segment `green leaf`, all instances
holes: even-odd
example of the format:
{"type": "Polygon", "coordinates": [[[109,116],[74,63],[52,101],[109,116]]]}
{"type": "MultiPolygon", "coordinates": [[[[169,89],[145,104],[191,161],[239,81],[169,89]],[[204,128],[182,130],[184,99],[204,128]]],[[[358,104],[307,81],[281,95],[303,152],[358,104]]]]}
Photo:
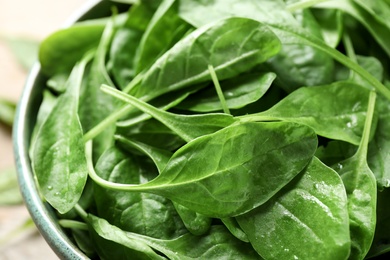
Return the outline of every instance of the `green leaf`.
{"type": "MultiPolygon", "coordinates": [[[[119,26],[116,31],[110,47],[108,64],[109,70],[119,87],[123,89],[129,84],[136,74],[136,70],[135,57],[140,44],[141,39],[152,18],[157,7],[151,6],[149,1],[140,1],[132,5],[127,14],[127,19],[123,26],[119,26]]],[[[153,1],[157,3],[161,1],[153,1]]]]}
{"type": "MultiPolygon", "coordinates": [[[[152,159],[158,170],[160,174],[161,173],[169,161],[172,155],[172,153],[166,150],[159,149],[142,143],[133,141],[125,138],[121,136],[116,136],[116,140],[123,146],[129,150],[137,150],[152,159]]],[[[209,229],[211,224],[212,219],[191,210],[177,203],[173,202],[174,207],[182,220],[187,229],[194,235],[202,235],[206,233],[209,229]]]]}
{"type": "MultiPolygon", "coordinates": [[[[228,106],[231,109],[238,109],[257,101],[265,94],[270,87],[276,76],[273,72],[257,74],[244,74],[221,82],[221,87],[228,106]]],[[[208,87],[192,95],[178,105],[177,108],[181,109],[185,109],[196,112],[209,112],[222,110],[221,104],[214,88],[208,87]]]]}
{"type": "Polygon", "coordinates": [[[364,259],[370,248],[373,240],[376,223],[376,213],[377,191],[376,180],[374,175],[367,164],[367,151],[375,104],[376,94],[371,92],[363,136],[357,152],[351,157],[337,164],[335,168],[340,175],[344,183],[345,188],[347,192],[350,229],[352,243],[351,246],[351,254],[349,259],[364,259]]]}
{"type": "Polygon", "coordinates": [[[280,48],[280,43],[276,36],[265,26],[258,22],[249,19],[241,18],[231,18],[207,25],[196,30],[181,40],[159,58],[145,74],[136,94],[137,97],[143,97],[146,101],[170,91],[174,91],[195,84],[207,81],[211,79],[208,69],[208,64],[213,66],[220,80],[226,79],[237,75],[265,61],[276,54],[280,48]],[[176,73],[168,73],[173,70],[176,73]]]}
{"type": "Polygon", "coordinates": [[[390,197],[390,189],[385,189],[382,191],[378,191],[377,198],[377,219],[374,238],[369,252],[366,257],[369,258],[380,255],[387,252],[390,252],[390,212],[388,204],[390,197]]]}
{"type": "MultiPolygon", "coordinates": [[[[130,193],[122,191],[114,191],[95,185],[95,199],[99,215],[112,223],[125,230],[135,232],[153,237],[164,239],[169,239],[177,237],[185,232],[185,228],[170,200],[154,194],[130,193]]],[[[144,183],[152,179],[158,174],[153,166],[145,163],[145,158],[141,159],[122,150],[116,147],[111,147],[101,156],[96,165],[96,171],[104,179],[115,182],[131,184],[137,184],[144,183]]]]}
{"type": "Polygon", "coordinates": [[[148,119],[150,120],[143,121],[137,124],[133,125],[129,127],[118,127],[116,134],[120,135],[138,142],[141,142],[157,148],[166,150],[171,151],[175,150],[182,146],[186,142],[178,136],[174,132],[158,121],[154,119],[148,119]]]}
{"type": "Polygon", "coordinates": [[[325,42],[332,48],[336,48],[340,42],[343,32],[343,14],[340,10],[324,9],[318,9],[314,8],[310,10],[312,11],[321,28],[322,36],[325,42]]]}
{"type": "Polygon", "coordinates": [[[316,157],[304,171],[278,194],[266,204],[246,214],[237,217],[237,221],[247,235],[251,243],[258,253],[266,259],[316,259],[319,255],[321,259],[347,259],[350,251],[350,245],[349,228],[346,193],[341,179],[337,173],[320,162],[316,157]]]}
{"type": "Polygon", "coordinates": [[[173,0],[163,0],[154,14],[139,44],[134,61],[137,74],[151,66],[155,60],[171,47],[174,42],[171,42],[176,38],[182,36],[190,29],[190,26],[186,24],[183,20],[181,20],[177,14],[177,3],[173,0]]]}
{"type": "Polygon", "coordinates": [[[361,139],[367,107],[367,99],[369,91],[351,82],[337,82],[330,85],[309,87],[303,87],[295,91],[268,110],[260,113],[241,117],[240,120],[255,120],[259,121],[270,120],[278,120],[289,121],[304,124],[313,128],[317,134],[332,139],[341,140],[355,144],[359,144],[361,139]]]}
{"type": "Polygon", "coordinates": [[[34,154],[34,147],[37,136],[40,128],[46,120],[56,104],[58,97],[54,96],[50,91],[44,89],[43,94],[43,99],[38,112],[37,117],[31,137],[29,153],[31,159],[33,158],[34,154]]]}
{"type": "Polygon", "coordinates": [[[146,260],[165,260],[167,259],[156,252],[144,242],[133,238],[129,238],[123,234],[125,232],[115,226],[108,225],[108,222],[103,219],[99,219],[109,226],[108,228],[98,223],[94,223],[93,226],[89,225],[90,234],[94,244],[94,246],[98,254],[101,259],[118,259],[131,260],[135,259],[146,260]]]}
{"type": "MultiPolygon", "coordinates": [[[[212,1],[188,0],[180,1],[179,14],[186,21],[196,27],[199,27],[209,23],[232,17],[243,17],[255,20],[265,24],[285,24],[294,27],[302,28],[308,26],[308,32],[320,35],[319,27],[313,29],[312,24],[316,22],[312,18],[310,23],[306,23],[307,16],[299,23],[286,8],[285,4],[280,0],[218,0],[212,1]]],[[[329,56],[310,46],[299,43],[290,44],[285,37],[279,37],[279,32],[272,29],[282,42],[282,49],[277,55],[266,63],[278,76],[276,80],[283,88],[290,92],[303,85],[314,85],[327,84],[331,82],[333,69],[333,61],[329,56]]]]}
{"type": "MultiPolygon", "coordinates": [[[[229,126],[213,134],[203,136],[195,139],[176,151],[162,173],[153,180],[147,183],[139,185],[125,185],[102,181],[94,173],[90,166],[90,175],[93,180],[104,187],[137,192],[148,192],[158,194],[168,198],[196,212],[212,217],[228,217],[242,214],[264,203],[295,177],[310,161],[317,147],[317,137],[311,128],[293,123],[280,122],[272,123],[246,123],[229,126]]],[[[88,147],[87,154],[91,148],[88,147]]]]}
{"type": "Polygon", "coordinates": [[[98,45],[106,24],[107,22],[107,18],[100,18],[102,19],[91,20],[77,23],[71,27],[57,31],[49,36],[41,43],[39,53],[39,60],[41,64],[41,68],[44,73],[50,76],[63,72],[69,72],[76,63],[83,55],[92,49],[95,49],[98,45]]]}
{"type": "MultiPolygon", "coordinates": [[[[110,19],[107,23],[98,47],[96,51],[90,68],[86,76],[85,83],[82,87],[80,97],[80,106],[79,111],[80,119],[84,132],[87,132],[116,110],[119,105],[115,99],[101,92],[99,88],[100,84],[107,84],[114,85],[106,69],[105,63],[109,45],[112,39],[114,31],[114,19],[110,19]]],[[[95,162],[106,149],[112,145],[114,141],[112,137],[115,131],[115,125],[113,124],[103,129],[102,133],[94,138],[94,153],[93,157],[95,162]]]]}
{"type": "Polygon", "coordinates": [[[390,105],[387,99],[377,97],[377,103],[378,117],[378,121],[374,136],[369,144],[368,159],[368,163],[377,180],[378,189],[381,190],[390,187],[390,121],[390,105]]]}
{"type": "MultiPolygon", "coordinates": [[[[335,9],[335,8],[347,13],[359,21],[370,33],[376,40],[386,53],[390,56],[390,46],[388,45],[390,32],[390,26],[384,23],[385,19],[376,19],[379,17],[367,11],[367,9],[356,3],[358,1],[350,0],[334,0],[332,1],[327,1],[318,5],[318,7],[335,9]]],[[[372,2],[372,5],[376,5],[376,1],[364,1],[366,2],[372,2]]],[[[363,1],[359,1],[360,5],[363,1]]],[[[370,3],[363,5],[371,5],[370,3]]]]}
{"type": "Polygon", "coordinates": [[[147,113],[164,124],[187,142],[200,136],[210,134],[220,129],[233,124],[236,120],[230,115],[220,113],[193,115],[179,115],[158,109],[132,96],[124,93],[108,86],[103,85],[102,90],[107,93],[147,113]]]}
{"type": "Polygon", "coordinates": [[[61,213],[66,213],[77,203],[81,195],[88,176],[88,172],[84,152],[83,133],[77,112],[78,112],[79,91],[85,67],[89,58],[87,57],[75,66],[68,80],[66,92],[62,95],[45,121],[39,129],[34,146],[33,157],[33,168],[39,184],[40,190],[47,201],[56,209],[61,213]]]}
{"type": "Polygon", "coordinates": [[[95,229],[98,234],[108,240],[114,241],[133,249],[142,252],[143,248],[136,247],[139,242],[160,252],[172,260],[199,259],[260,259],[254,251],[249,245],[236,239],[222,226],[213,226],[209,233],[203,236],[195,236],[190,234],[186,234],[172,240],[155,239],[134,233],[125,232],[110,224],[103,219],[94,216],[90,214],[88,218],[90,225],[95,229]]]}

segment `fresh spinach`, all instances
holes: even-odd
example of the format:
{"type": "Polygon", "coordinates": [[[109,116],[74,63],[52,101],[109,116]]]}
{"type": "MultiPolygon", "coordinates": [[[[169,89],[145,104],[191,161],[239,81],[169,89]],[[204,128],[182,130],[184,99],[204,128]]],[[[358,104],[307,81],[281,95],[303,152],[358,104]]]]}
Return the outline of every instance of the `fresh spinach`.
{"type": "Polygon", "coordinates": [[[390,75],[388,1],[334,0],[217,0],[211,1],[191,0],[127,1],[129,9],[111,17],[82,22],[53,34],[43,41],[40,51],[42,71],[48,78],[29,149],[42,196],[58,211],[59,225],[70,230],[73,241],[90,257],[125,259],[361,259],[378,256],[389,251],[389,212],[386,205],[390,183],[389,149],[390,75]]]}
{"type": "Polygon", "coordinates": [[[321,254],[321,259],[347,259],[350,249],[348,212],[346,207],[347,198],[344,186],[341,179],[336,172],[322,164],[318,159],[314,158],[308,167],[300,176],[266,204],[244,215],[237,217],[237,221],[248,236],[249,240],[260,255],[266,259],[305,259],[312,258],[317,252],[321,254]]]}
{"type": "Polygon", "coordinates": [[[90,58],[89,55],[75,66],[67,82],[67,91],[59,98],[54,107],[42,125],[39,129],[33,146],[32,165],[38,181],[40,189],[46,200],[61,213],[65,213],[72,209],[79,199],[82,193],[88,174],[86,162],[84,154],[83,131],[77,114],[79,102],[78,100],[81,83],[86,64],[90,58]]]}

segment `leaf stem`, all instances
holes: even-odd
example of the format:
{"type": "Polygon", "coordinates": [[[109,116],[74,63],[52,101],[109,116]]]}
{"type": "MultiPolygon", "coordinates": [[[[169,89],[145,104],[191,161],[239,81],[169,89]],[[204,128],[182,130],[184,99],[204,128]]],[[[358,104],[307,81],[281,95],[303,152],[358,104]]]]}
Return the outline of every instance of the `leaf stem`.
{"type": "Polygon", "coordinates": [[[81,218],[86,221],[88,217],[88,213],[78,204],[77,203],[74,207],[74,208],[81,218]]]}
{"type": "Polygon", "coordinates": [[[325,2],[330,0],[308,0],[306,1],[301,1],[294,3],[291,4],[287,6],[286,7],[287,10],[292,13],[298,10],[305,9],[320,3],[325,2]]]}
{"type": "Polygon", "coordinates": [[[357,152],[358,156],[362,158],[362,157],[366,159],[367,158],[368,146],[372,124],[375,109],[376,97],[376,93],[375,91],[371,91],[370,93],[368,107],[365,123],[363,131],[362,139],[357,152]]]}
{"type": "Polygon", "coordinates": [[[85,230],[87,231],[88,229],[88,227],[86,223],[78,221],[72,220],[62,219],[57,222],[63,227],[66,228],[74,229],[85,230]]]}
{"type": "MultiPolygon", "coordinates": [[[[348,34],[346,33],[344,33],[343,37],[343,41],[347,56],[353,61],[357,63],[357,57],[354,49],[353,44],[348,34]]],[[[354,72],[352,69],[350,72],[350,78],[352,78],[354,74],[354,72]]]]}
{"type": "MultiPolygon", "coordinates": [[[[109,189],[127,191],[133,191],[144,190],[141,188],[137,188],[141,185],[133,184],[126,184],[114,183],[106,180],[97,175],[93,165],[92,154],[92,140],[90,140],[86,142],[85,147],[85,151],[86,157],[89,176],[95,183],[101,186],[109,189]]],[[[80,213],[78,209],[75,207],[76,210],[80,213]]],[[[83,217],[82,213],[81,216],[83,217]]]]}
{"type": "Polygon", "coordinates": [[[305,43],[326,53],[345,66],[349,68],[354,71],[365,79],[369,83],[380,93],[384,96],[390,101],[390,90],[384,86],[384,85],[368,72],[349,58],[337,50],[327,45],[317,38],[307,34],[305,31],[298,30],[294,28],[273,24],[271,25],[269,24],[270,27],[275,29],[280,30],[286,33],[292,34],[301,39],[305,43]]]}
{"type": "Polygon", "coordinates": [[[225,98],[223,93],[217,76],[213,66],[212,65],[208,65],[208,69],[210,73],[212,81],[213,81],[216,91],[223,109],[224,113],[229,114],[231,114],[229,109],[225,98]]]}
{"type": "Polygon", "coordinates": [[[97,125],[86,133],[84,134],[83,138],[84,142],[88,142],[88,141],[93,139],[103,131],[109,126],[112,124],[115,124],[116,121],[130,112],[133,108],[131,105],[125,105],[107,117],[97,125]]]}

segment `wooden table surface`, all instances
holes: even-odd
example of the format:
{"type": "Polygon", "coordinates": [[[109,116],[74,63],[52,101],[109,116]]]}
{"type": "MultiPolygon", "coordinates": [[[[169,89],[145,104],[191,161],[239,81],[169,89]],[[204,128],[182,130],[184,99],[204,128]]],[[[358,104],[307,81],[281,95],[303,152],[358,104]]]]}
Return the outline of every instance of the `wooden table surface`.
{"type": "MultiPolygon", "coordinates": [[[[60,27],[74,11],[81,7],[87,1],[83,0],[51,1],[53,0],[0,0],[0,35],[23,37],[27,37],[39,41],[60,27]]],[[[27,259],[31,260],[38,259],[58,259],[43,239],[35,229],[31,232],[27,233],[12,240],[4,246],[0,246],[0,260],[11,259],[9,260],[27,259]]],[[[11,53],[8,46],[0,41],[0,97],[14,101],[18,100],[21,94],[27,73],[16,61],[14,57],[11,53]]],[[[27,211],[23,205],[18,206],[0,207],[0,239],[8,232],[24,222],[29,216],[27,211]]],[[[11,135],[11,131],[0,124],[0,171],[14,166],[11,135]]]]}

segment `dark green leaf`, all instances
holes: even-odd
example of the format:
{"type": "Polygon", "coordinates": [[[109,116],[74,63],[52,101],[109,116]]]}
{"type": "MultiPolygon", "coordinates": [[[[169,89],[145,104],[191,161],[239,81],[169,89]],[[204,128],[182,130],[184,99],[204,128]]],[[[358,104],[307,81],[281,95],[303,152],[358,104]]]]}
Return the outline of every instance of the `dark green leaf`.
{"type": "Polygon", "coordinates": [[[124,245],[135,250],[145,250],[138,246],[139,242],[162,253],[172,260],[197,259],[261,259],[248,244],[235,239],[223,226],[213,226],[209,233],[203,236],[195,236],[190,234],[186,234],[172,240],[167,240],[155,239],[137,234],[123,231],[111,225],[107,221],[89,214],[89,221],[91,226],[95,229],[98,234],[108,240],[114,241],[124,245]]]}
{"type": "Polygon", "coordinates": [[[390,209],[388,205],[390,197],[390,189],[385,189],[382,191],[378,191],[377,198],[377,220],[374,239],[367,257],[371,257],[380,255],[387,252],[390,252],[390,209]]]}
{"type": "Polygon", "coordinates": [[[152,116],[169,128],[186,141],[189,141],[203,135],[209,134],[232,124],[236,121],[232,116],[220,113],[193,115],[183,115],[175,114],[158,109],[130,95],[125,94],[125,93],[103,85],[102,90],[107,93],[135,107],[152,116]]]}
{"type": "Polygon", "coordinates": [[[266,259],[315,259],[319,257],[323,259],[347,259],[350,251],[350,244],[348,214],[346,193],[342,181],[336,172],[321,163],[318,159],[314,158],[305,171],[277,195],[266,204],[244,215],[237,217],[238,222],[248,236],[251,243],[258,253],[266,259]]]}
{"type": "MultiPolygon", "coordinates": [[[[110,43],[114,32],[114,20],[108,20],[97,50],[94,55],[92,63],[81,90],[79,111],[80,119],[84,132],[88,131],[94,127],[114,111],[118,108],[118,103],[115,99],[101,92],[99,88],[101,84],[108,84],[113,85],[105,66],[108,49],[110,43]]],[[[112,137],[115,131],[115,125],[113,124],[103,129],[99,136],[94,137],[94,153],[93,157],[95,162],[106,149],[112,145],[114,141],[112,137]]]]}
{"type": "MultiPolygon", "coordinates": [[[[179,15],[185,20],[196,27],[202,26],[206,24],[231,17],[243,17],[255,20],[265,24],[286,24],[293,27],[305,27],[306,18],[300,23],[286,9],[284,2],[280,0],[216,0],[214,1],[186,0],[180,2],[179,15]]],[[[282,49],[276,56],[267,63],[278,75],[277,82],[285,89],[290,92],[298,87],[305,85],[317,85],[330,83],[332,78],[333,66],[333,61],[329,56],[321,52],[310,46],[299,43],[290,44],[285,37],[279,37],[282,43],[282,49]]],[[[319,27],[314,29],[308,25],[308,31],[320,35],[319,27]]],[[[278,37],[280,32],[273,30],[278,37]]],[[[311,19],[311,23],[315,23],[315,19],[311,19]]]]}
{"type": "MultiPolygon", "coordinates": [[[[154,194],[132,193],[121,191],[114,191],[95,185],[95,199],[99,215],[112,223],[125,230],[135,232],[153,237],[164,239],[170,239],[184,233],[185,229],[171,202],[165,198],[154,194]]],[[[116,147],[112,147],[104,153],[97,163],[96,168],[97,173],[103,178],[110,181],[129,184],[140,184],[152,179],[158,174],[155,168],[151,167],[146,167],[145,158],[141,159],[124,152],[116,147]]]]}
{"type": "Polygon", "coordinates": [[[176,9],[177,9],[176,2],[173,0],[164,0],[154,14],[144,34],[143,35],[138,48],[135,59],[136,74],[151,66],[153,62],[176,42],[172,42],[175,38],[179,37],[189,30],[190,26],[178,17],[176,9]]]}
{"type": "MultiPolygon", "coordinates": [[[[123,146],[129,150],[137,150],[152,159],[158,170],[160,174],[167,164],[172,155],[172,153],[168,151],[160,149],[141,143],[130,140],[120,136],[116,136],[116,140],[123,146]]],[[[211,219],[196,212],[192,211],[185,207],[176,203],[173,203],[174,206],[181,219],[182,219],[186,227],[192,234],[197,235],[203,235],[208,231],[211,224],[211,219]]]]}
{"type": "Polygon", "coordinates": [[[241,18],[231,18],[207,25],[194,31],[194,32],[188,35],[161,56],[145,74],[136,94],[137,97],[142,97],[148,100],[167,92],[177,90],[195,84],[207,81],[211,79],[209,74],[208,65],[212,65],[214,67],[219,79],[221,80],[235,76],[249,69],[275,55],[280,50],[280,43],[276,36],[265,26],[258,22],[249,19],[241,18]]]}
{"type": "Polygon", "coordinates": [[[244,213],[264,203],[291,180],[307,165],[314,153],[317,145],[317,137],[309,127],[292,123],[276,122],[278,123],[248,123],[232,125],[215,133],[195,139],[184,146],[174,154],[162,173],[153,180],[145,184],[127,187],[124,189],[132,191],[150,192],[162,195],[199,213],[213,217],[228,217],[244,213]]]}
{"type": "Polygon", "coordinates": [[[374,235],[376,223],[376,214],[377,192],[376,180],[374,175],[368,166],[367,161],[367,152],[375,105],[376,93],[371,91],[370,97],[364,130],[361,142],[357,151],[353,156],[339,163],[334,167],[340,175],[343,181],[347,193],[350,231],[352,241],[350,259],[363,259],[369,251],[374,235]]]}
{"type": "Polygon", "coordinates": [[[242,119],[274,120],[290,121],[307,125],[313,128],[317,134],[325,137],[348,142],[355,144],[359,144],[361,139],[367,107],[367,99],[369,91],[351,82],[337,82],[330,85],[310,87],[303,87],[295,91],[268,110],[257,114],[245,116],[242,119]]]}
{"type": "MultiPolygon", "coordinates": [[[[253,74],[246,74],[221,82],[221,87],[228,106],[231,109],[236,109],[241,108],[258,100],[267,92],[276,76],[275,74],[270,72],[271,73],[253,74]]],[[[221,104],[214,88],[209,87],[192,95],[178,105],[178,109],[185,109],[197,112],[209,112],[222,110],[221,104]]]]}

